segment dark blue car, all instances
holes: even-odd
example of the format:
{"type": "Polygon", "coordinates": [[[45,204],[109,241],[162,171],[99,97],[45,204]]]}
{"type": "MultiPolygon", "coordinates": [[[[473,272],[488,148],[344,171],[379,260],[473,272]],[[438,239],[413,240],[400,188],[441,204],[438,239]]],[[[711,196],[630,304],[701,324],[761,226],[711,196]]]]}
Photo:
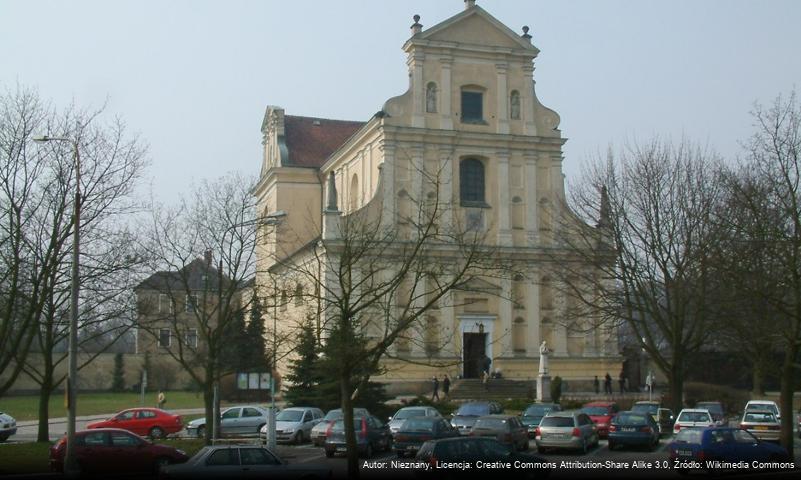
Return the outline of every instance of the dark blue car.
{"type": "Polygon", "coordinates": [[[651,449],[655,448],[659,443],[659,427],[651,415],[647,413],[640,413],[629,411],[617,413],[610,423],[608,437],[608,446],[611,451],[618,446],[639,446],[651,449]]]}
{"type": "MultiPolygon", "coordinates": [[[[743,465],[737,466],[738,462],[744,462],[748,464],[748,470],[752,471],[760,469],[759,463],[773,463],[790,462],[790,457],[784,448],[775,444],[761,441],[747,431],[742,429],[722,428],[690,429],[683,429],[674,437],[674,441],[669,446],[669,457],[672,466],[677,460],[680,464],[678,469],[679,473],[688,473],[687,465],[696,465],[700,468],[712,472],[731,470],[744,471],[743,465]]],[[[772,465],[765,469],[776,469],[772,465]]]]}

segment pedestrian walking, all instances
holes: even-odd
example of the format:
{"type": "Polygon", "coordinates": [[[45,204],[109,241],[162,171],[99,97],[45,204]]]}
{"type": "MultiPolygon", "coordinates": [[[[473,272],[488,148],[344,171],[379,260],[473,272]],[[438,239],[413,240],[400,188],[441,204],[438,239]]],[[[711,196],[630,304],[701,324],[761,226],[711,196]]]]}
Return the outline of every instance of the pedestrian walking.
{"type": "Polygon", "coordinates": [[[620,374],[619,375],[619,384],[620,394],[624,394],[625,392],[625,386],[626,378],[624,370],[621,370],[620,374]]]}
{"type": "Polygon", "coordinates": [[[605,376],[604,384],[604,388],[605,394],[609,394],[610,396],[613,392],[612,391],[612,379],[611,375],[607,372],[605,376]]]}
{"type": "Polygon", "coordinates": [[[438,393],[439,389],[439,381],[437,377],[433,376],[432,380],[433,386],[432,403],[436,398],[436,401],[440,401],[438,393]]]}
{"type": "Polygon", "coordinates": [[[163,391],[159,391],[158,398],[157,396],[158,404],[158,408],[162,410],[166,402],[166,397],[163,391]]]}
{"type": "Polygon", "coordinates": [[[443,380],[443,389],[444,397],[449,398],[449,394],[450,384],[451,382],[449,377],[448,374],[445,374],[443,380]]]}
{"type": "Polygon", "coordinates": [[[599,379],[597,375],[595,375],[594,378],[593,383],[595,394],[599,394],[599,379]]]}
{"type": "Polygon", "coordinates": [[[483,362],[483,381],[485,390],[488,390],[488,381],[490,376],[490,372],[492,360],[487,356],[485,354],[483,362]]]}

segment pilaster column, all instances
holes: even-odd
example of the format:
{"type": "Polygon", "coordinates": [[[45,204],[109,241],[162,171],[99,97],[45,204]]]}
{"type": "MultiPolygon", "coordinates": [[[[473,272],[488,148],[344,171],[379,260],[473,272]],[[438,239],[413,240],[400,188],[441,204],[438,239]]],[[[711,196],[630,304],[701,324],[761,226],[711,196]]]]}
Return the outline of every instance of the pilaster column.
{"type": "Polygon", "coordinates": [[[525,180],[526,202],[526,216],[525,220],[526,232],[529,246],[534,246],[538,244],[539,228],[538,217],[539,203],[537,193],[537,160],[535,154],[525,154],[525,180]]]}
{"type": "Polygon", "coordinates": [[[441,117],[440,128],[446,130],[453,130],[453,125],[452,108],[451,104],[452,100],[452,92],[451,69],[453,61],[452,57],[440,57],[441,68],[440,83],[440,95],[441,117]]]}
{"type": "Polygon", "coordinates": [[[507,278],[502,278],[500,282],[501,284],[501,296],[499,299],[499,317],[498,319],[499,327],[496,334],[500,341],[500,352],[495,353],[503,357],[512,356],[512,326],[513,304],[511,299],[512,293],[512,286],[511,279],[507,278]]]}
{"type": "Polygon", "coordinates": [[[426,211],[425,206],[424,177],[424,150],[422,145],[410,147],[410,172],[412,183],[412,190],[410,194],[412,201],[413,208],[417,208],[417,212],[411,211],[411,215],[419,219],[426,211]]]}
{"type": "Polygon", "coordinates": [[[555,346],[554,351],[556,356],[567,356],[567,329],[564,324],[567,313],[567,304],[564,291],[564,285],[560,283],[553,289],[556,314],[554,320],[554,336],[555,346]]]}
{"type": "Polygon", "coordinates": [[[497,152],[497,166],[498,212],[498,244],[504,246],[511,246],[512,242],[509,190],[509,158],[510,156],[508,151],[497,152]]]}
{"type": "Polygon", "coordinates": [[[448,291],[440,300],[441,324],[443,327],[441,333],[443,334],[442,341],[442,352],[443,356],[459,356],[460,346],[460,340],[457,346],[457,336],[459,333],[459,326],[455,317],[454,300],[454,295],[453,291],[448,291]]]}
{"type": "Polygon", "coordinates": [[[504,63],[505,64],[496,64],[497,86],[497,133],[504,134],[509,134],[509,97],[507,83],[507,77],[508,65],[504,63]]]}
{"type": "Polygon", "coordinates": [[[447,231],[454,225],[453,220],[454,201],[453,196],[453,173],[456,166],[455,152],[449,148],[441,148],[439,151],[440,184],[438,185],[439,191],[439,208],[442,213],[440,218],[443,224],[443,228],[447,231]]]}
{"type": "Polygon", "coordinates": [[[425,85],[423,85],[423,66],[424,54],[420,52],[416,52],[409,56],[407,63],[409,65],[411,80],[411,86],[413,95],[412,124],[413,127],[424,128],[425,126],[424,110],[425,92],[425,85]]]}
{"type": "Polygon", "coordinates": [[[527,300],[526,304],[527,322],[527,331],[526,352],[527,356],[535,356],[539,355],[539,346],[541,342],[541,320],[540,303],[538,279],[534,277],[526,286],[526,294],[527,300]]]}
{"type": "MultiPolygon", "coordinates": [[[[413,357],[422,357],[426,355],[425,348],[425,338],[427,326],[427,322],[426,315],[423,315],[414,322],[407,331],[407,335],[409,335],[411,343],[411,353],[413,357]]],[[[424,276],[417,283],[411,292],[410,308],[410,312],[418,311],[425,302],[425,298],[420,297],[426,292],[427,286],[427,280],[424,276]]]]}
{"type": "Polygon", "coordinates": [[[379,165],[380,173],[380,182],[382,186],[383,195],[382,202],[382,211],[381,226],[384,228],[395,228],[396,222],[395,216],[396,212],[395,175],[396,162],[395,159],[395,145],[383,144],[381,148],[383,155],[383,163],[379,165]]]}
{"type": "Polygon", "coordinates": [[[534,136],[538,134],[535,121],[534,102],[534,85],[533,74],[534,68],[533,64],[523,65],[524,85],[521,95],[522,107],[521,114],[524,124],[524,134],[534,136]]]}

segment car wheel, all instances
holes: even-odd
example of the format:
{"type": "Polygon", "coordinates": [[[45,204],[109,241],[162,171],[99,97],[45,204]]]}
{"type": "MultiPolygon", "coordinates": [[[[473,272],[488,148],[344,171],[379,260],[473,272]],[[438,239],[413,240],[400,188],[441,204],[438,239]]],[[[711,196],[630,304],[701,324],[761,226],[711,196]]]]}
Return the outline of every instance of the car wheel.
{"type": "Polygon", "coordinates": [[[582,445],[581,450],[583,454],[587,454],[588,452],[588,444],[586,439],[583,439],[582,441],[582,445]]]}
{"type": "Polygon", "coordinates": [[[150,428],[149,437],[154,440],[164,438],[165,434],[164,430],[161,428],[157,426],[150,428]]]}
{"type": "Polygon", "coordinates": [[[546,453],[546,448],[541,446],[537,446],[536,448],[537,452],[542,454],[546,453]]]}
{"type": "Polygon", "coordinates": [[[611,451],[615,449],[617,445],[616,444],[612,439],[608,440],[608,449],[611,451]]]}
{"type": "Polygon", "coordinates": [[[372,458],[373,454],[373,452],[372,445],[368,442],[365,452],[365,458],[370,459],[368,458],[372,458]]]}
{"type": "Polygon", "coordinates": [[[170,465],[171,462],[169,458],[165,457],[160,457],[155,460],[153,470],[155,474],[159,473],[163,467],[170,465]]]}
{"type": "Polygon", "coordinates": [[[205,436],[205,426],[199,426],[197,430],[197,438],[204,438],[205,436]]]}
{"type": "Polygon", "coordinates": [[[0,442],[5,442],[10,436],[10,434],[4,434],[0,435],[0,442]]]}
{"type": "Polygon", "coordinates": [[[400,450],[399,449],[396,453],[398,458],[405,458],[405,452],[400,450]]]}
{"type": "Polygon", "coordinates": [[[331,458],[333,457],[335,452],[332,450],[325,450],[325,454],[327,458],[331,458]]]}
{"type": "Polygon", "coordinates": [[[525,439],[523,443],[522,450],[524,451],[528,451],[529,449],[529,443],[528,439],[525,439]]]}

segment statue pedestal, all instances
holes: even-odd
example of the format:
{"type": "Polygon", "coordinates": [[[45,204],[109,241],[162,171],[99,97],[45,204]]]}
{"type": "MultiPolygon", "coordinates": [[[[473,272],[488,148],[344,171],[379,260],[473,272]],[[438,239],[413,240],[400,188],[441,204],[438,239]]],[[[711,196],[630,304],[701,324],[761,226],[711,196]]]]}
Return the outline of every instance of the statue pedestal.
{"type": "Polygon", "coordinates": [[[552,400],[550,391],[551,379],[550,375],[546,375],[540,374],[537,379],[537,389],[536,398],[537,402],[549,402],[552,400]]]}

